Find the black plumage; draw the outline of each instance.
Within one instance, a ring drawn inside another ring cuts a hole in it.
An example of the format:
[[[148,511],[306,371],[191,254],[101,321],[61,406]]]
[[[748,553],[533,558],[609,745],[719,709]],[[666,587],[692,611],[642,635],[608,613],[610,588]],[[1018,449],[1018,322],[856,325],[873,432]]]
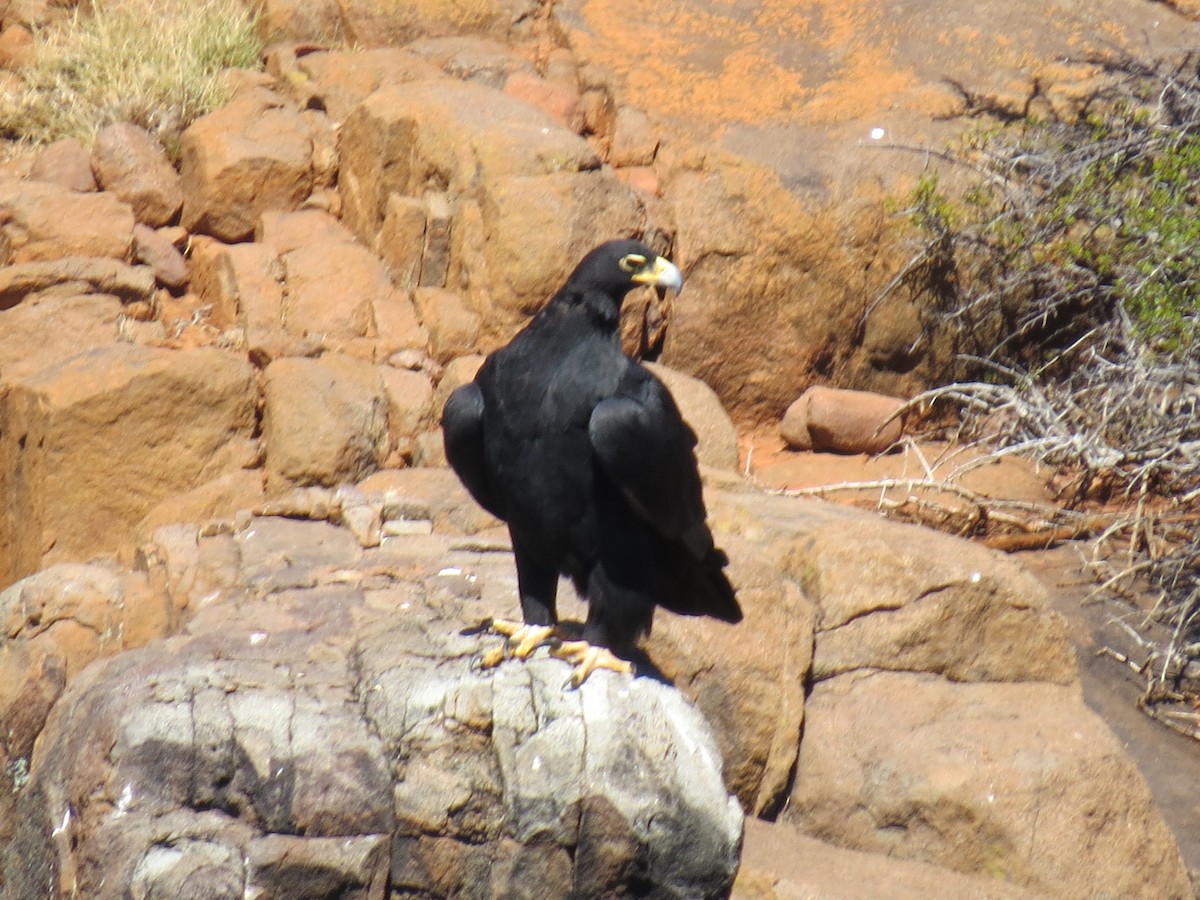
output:
[[[509,526],[515,556],[523,617],[526,625],[556,625],[556,590],[559,573],[569,576],[590,606],[582,637],[587,644],[627,656],[638,636],[649,632],[656,604],[677,613],[739,622],[742,614],[724,570],[727,556],[715,547],[708,525],[694,450],[696,439],[661,380],[621,350],[618,317],[625,294],[640,283],[680,288],[679,269],[638,241],[622,240],[602,244],[586,256],[551,300],[510,343],[489,356],[473,381],[452,393],[442,415],[447,458],[475,500]]]

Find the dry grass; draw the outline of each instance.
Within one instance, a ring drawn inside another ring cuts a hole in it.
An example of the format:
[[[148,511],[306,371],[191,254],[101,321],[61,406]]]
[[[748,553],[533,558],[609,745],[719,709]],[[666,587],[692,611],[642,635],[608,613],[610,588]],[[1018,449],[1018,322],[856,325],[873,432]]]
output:
[[[254,16],[237,0],[171,0],[165,3],[152,0],[109,0],[78,11],[64,23],[39,32],[35,64],[21,73],[23,84],[0,95],[0,137],[22,143],[41,143],[72,136],[88,143],[98,128],[115,121],[132,121],[159,135],[168,147],[192,120],[226,102],[230,91],[221,73],[227,68],[258,67],[261,44],[255,34]]]

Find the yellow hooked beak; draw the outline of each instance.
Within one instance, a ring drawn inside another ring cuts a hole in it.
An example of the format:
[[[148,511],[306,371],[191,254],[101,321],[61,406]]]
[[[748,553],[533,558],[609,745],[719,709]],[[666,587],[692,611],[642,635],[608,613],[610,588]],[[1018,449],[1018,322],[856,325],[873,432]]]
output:
[[[665,258],[660,256],[655,258],[653,263],[647,265],[632,275],[632,280],[637,283],[654,285],[670,289],[678,293],[681,289],[683,281],[681,272],[678,267]]]

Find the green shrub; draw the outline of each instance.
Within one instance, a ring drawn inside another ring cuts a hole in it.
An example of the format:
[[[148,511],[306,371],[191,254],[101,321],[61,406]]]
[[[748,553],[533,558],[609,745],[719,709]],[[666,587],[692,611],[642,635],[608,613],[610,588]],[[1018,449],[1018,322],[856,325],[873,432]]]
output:
[[[935,173],[924,177],[907,200],[911,222],[943,247],[961,278],[963,292],[952,302],[970,351],[1004,365],[1042,366],[1090,334],[1112,338],[1107,326],[1127,317],[1131,339],[1162,356],[1182,358],[1200,348],[1200,78],[1185,67],[1171,71],[1139,67],[1127,61],[1112,66],[1121,76],[1107,92],[1098,92],[1078,119],[1046,121],[1012,116],[1009,124],[975,132],[949,156],[967,170],[969,186],[950,198]],[[997,313],[1005,325],[998,331],[977,326]],[[972,333],[985,343],[970,347]],[[976,110],[988,103],[973,97]]]

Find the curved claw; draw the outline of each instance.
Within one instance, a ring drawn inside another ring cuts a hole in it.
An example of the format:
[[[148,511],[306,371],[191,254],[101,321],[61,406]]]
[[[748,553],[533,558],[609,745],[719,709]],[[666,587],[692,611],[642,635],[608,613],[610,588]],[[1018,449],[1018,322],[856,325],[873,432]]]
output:
[[[552,656],[572,663],[575,667],[570,676],[563,686],[563,690],[574,690],[579,688],[594,671],[601,668],[631,676],[637,674],[633,663],[618,657],[607,648],[592,645],[584,641],[560,641],[552,647],[550,652]]]
[[[502,645],[487,651],[479,658],[477,664],[479,669],[488,669],[497,667],[504,661],[511,658],[527,660],[537,648],[556,640],[555,626],[531,625],[503,620],[485,620],[488,631],[507,637]]]

